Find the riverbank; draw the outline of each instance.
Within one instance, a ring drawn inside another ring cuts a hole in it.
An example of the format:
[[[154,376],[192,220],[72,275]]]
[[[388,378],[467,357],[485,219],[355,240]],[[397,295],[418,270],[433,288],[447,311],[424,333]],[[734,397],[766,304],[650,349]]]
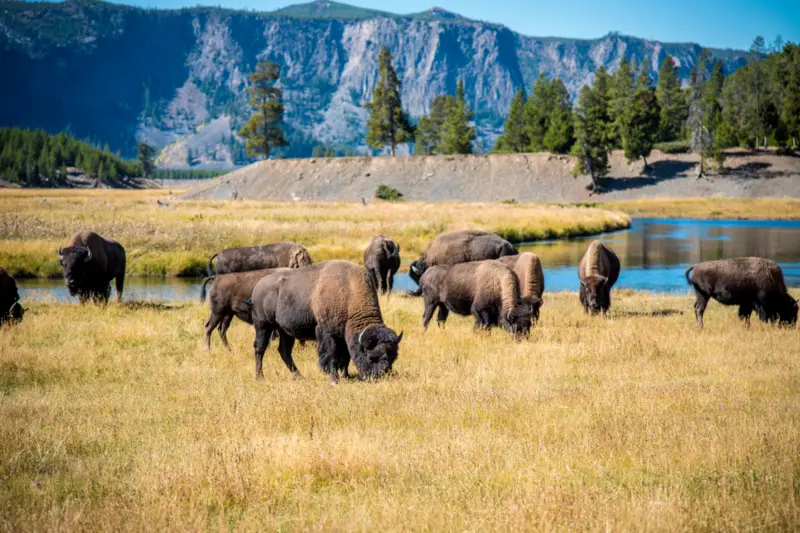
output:
[[[90,229],[122,243],[127,251],[129,276],[167,277],[172,276],[195,276],[204,272],[209,258],[222,248],[292,240],[305,246],[314,260],[343,259],[362,262],[364,250],[373,236],[382,233],[394,239],[401,247],[402,258],[407,261],[417,257],[439,233],[459,229],[482,229],[498,233],[513,242],[531,241],[596,234],[629,227],[630,219],[625,214],[601,208],[544,204],[486,204],[387,202],[320,202],[183,200],[162,190],[132,191],[37,190],[0,190],[0,265],[17,277],[58,277],[62,272],[55,253],[58,247],[66,245],[71,235],[83,229]]]
[[[405,333],[394,377],[374,383],[344,382],[333,389],[318,368],[314,342],[294,350],[303,379],[292,379],[272,344],[265,358],[265,381],[253,380],[252,328],[235,319],[229,335],[234,352],[224,353],[215,334],[210,355],[202,347],[202,327],[208,309],[198,304],[112,303],[107,307],[33,302],[23,323],[0,334],[0,418],[0,489],[5,527],[13,531],[79,529],[172,529],[177,522],[187,529],[300,530],[453,530],[593,529],[598,523],[611,530],[742,530],[768,523],[788,531],[800,528],[795,495],[800,435],[800,337],[797,330],[769,328],[756,320],[748,331],[737,319],[735,308],[710,303],[703,332],[695,330],[691,298],[655,296],[615,290],[610,320],[584,316],[575,294],[547,294],[541,321],[530,340],[515,344],[505,332],[473,333],[471,319],[451,315],[445,330],[420,331],[421,300],[396,296],[380,299],[386,324]]]
[[[800,199],[794,198],[729,198],[713,197],[711,198],[657,198],[599,203],[590,205],[624,212],[630,216],[638,218],[715,219],[750,220],[800,220]]]

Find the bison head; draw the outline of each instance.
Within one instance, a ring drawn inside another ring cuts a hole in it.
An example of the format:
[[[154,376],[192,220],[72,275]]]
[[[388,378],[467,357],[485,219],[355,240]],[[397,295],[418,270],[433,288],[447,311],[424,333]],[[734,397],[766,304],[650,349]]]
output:
[[[798,309],[800,301],[796,300],[787,294],[781,306],[778,309],[778,316],[781,324],[790,325],[795,325],[798,320]]]
[[[75,296],[80,288],[84,286],[88,272],[86,265],[92,258],[91,250],[87,247],[83,246],[71,246],[73,247],[61,248],[58,251],[59,261],[64,270],[64,275],[65,283],[71,295]]]
[[[421,277],[427,269],[427,265],[424,259],[421,258],[411,263],[409,275],[414,282],[418,285]]]
[[[523,338],[529,336],[533,322],[538,319],[539,311],[543,301],[535,296],[530,298],[525,298],[512,310],[504,316],[501,316],[499,322],[501,326],[511,332],[514,336],[515,340],[519,341]]]
[[[581,287],[580,287],[582,298],[586,307],[593,313],[599,312],[602,308],[607,307],[608,299],[608,277],[595,274],[580,281]]]
[[[362,378],[377,378],[391,371],[392,366],[398,355],[398,347],[404,333],[398,335],[389,328],[383,325],[368,326],[357,334],[352,335],[349,343],[349,349],[352,359]]]

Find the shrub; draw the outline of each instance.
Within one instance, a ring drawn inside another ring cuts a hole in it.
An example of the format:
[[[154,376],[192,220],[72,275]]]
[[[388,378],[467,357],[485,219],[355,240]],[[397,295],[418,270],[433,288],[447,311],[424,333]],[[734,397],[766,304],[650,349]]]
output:
[[[677,154],[688,153],[690,149],[689,141],[674,141],[668,142],[656,143],[653,148],[662,152],[666,154]]]
[[[403,194],[397,190],[384,184],[380,184],[377,188],[374,196],[379,199],[389,201],[399,201],[403,199]]]

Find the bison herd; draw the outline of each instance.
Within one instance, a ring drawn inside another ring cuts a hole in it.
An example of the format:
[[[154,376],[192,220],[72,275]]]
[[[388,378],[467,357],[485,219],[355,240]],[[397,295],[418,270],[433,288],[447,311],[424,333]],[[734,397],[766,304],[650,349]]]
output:
[[[300,375],[291,355],[295,342],[316,341],[320,366],[335,384],[341,375],[347,377],[351,360],[362,378],[378,377],[391,371],[403,337],[384,324],[377,294],[391,292],[394,276],[400,268],[400,246],[381,234],[366,247],[363,267],[347,261],[334,260],[313,264],[305,247],[291,242],[222,250],[210,258],[200,297],[206,299],[207,285],[210,315],[205,325],[205,344],[209,349],[213,331],[218,329],[223,345],[228,348],[226,333],[234,316],[255,326],[254,352],[257,378],[263,378],[262,359],[271,340],[277,339],[280,356],[292,374]],[[510,242],[493,233],[465,230],[438,235],[420,257],[411,263],[409,274],[419,287],[409,294],[423,297],[423,331],[437,312],[437,324],[443,328],[450,312],[473,317],[477,329],[499,326],[519,340],[527,336],[539,317],[545,283],[541,262],[534,253],[520,253]],[[686,270],[686,279],[696,292],[695,315],[699,328],[710,297],[725,305],[739,305],[739,317],[748,324],[754,310],[762,321],[796,325],[799,303],[788,294],[780,266],[767,259],[752,257],[698,263]],[[122,245],[88,230],[74,235],[68,246],[57,250],[67,289],[83,303],[89,300],[106,303],[110,297],[112,279],[120,301],[124,286],[126,255]],[[611,305],[610,291],[620,276],[620,261],[610,246],[593,240],[578,265],[579,299],[586,313],[606,313]],[[0,267],[0,323],[21,321],[24,313],[14,278]]]

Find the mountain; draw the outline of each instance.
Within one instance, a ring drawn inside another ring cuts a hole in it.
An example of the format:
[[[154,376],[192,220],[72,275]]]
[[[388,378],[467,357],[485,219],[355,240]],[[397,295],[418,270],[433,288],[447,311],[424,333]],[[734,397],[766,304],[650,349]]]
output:
[[[224,168],[245,162],[242,141],[234,134],[248,117],[247,75],[261,58],[280,63],[288,136],[292,144],[285,156],[308,156],[314,144],[342,147],[363,146],[367,113],[362,104],[369,99],[377,76],[377,54],[382,43],[390,48],[403,86],[403,104],[414,118],[424,114],[435,95],[454,91],[457,80],[463,78],[479,129],[479,150],[490,148],[516,89],[523,85],[529,90],[540,73],[562,77],[573,96],[601,64],[613,72],[622,57],[648,60],[654,78],[665,55],[673,55],[683,80],[687,78],[701,47],[696,44],[671,44],[614,34],[591,40],[528,37],[495,24],[471,20],[439,8],[408,15],[397,15],[325,1],[296,5],[273,12],[255,12],[206,7],[171,10],[145,9],[91,0],[69,0],[63,3],[7,2],[0,4],[0,63],[5,80],[0,85],[0,124],[69,132],[78,137],[133,155],[137,138],[163,150],[160,165]],[[730,72],[745,63],[743,51],[713,50]]]

